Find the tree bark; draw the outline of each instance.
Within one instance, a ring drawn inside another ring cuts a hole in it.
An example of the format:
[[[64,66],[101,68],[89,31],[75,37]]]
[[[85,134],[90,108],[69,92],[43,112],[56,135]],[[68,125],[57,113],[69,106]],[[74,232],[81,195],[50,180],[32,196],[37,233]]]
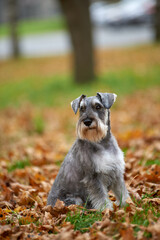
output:
[[[18,35],[17,27],[18,17],[18,0],[8,0],[8,15],[9,21],[10,33],[12,48],[12,57],[14,58],[18,58],[20,54],[19,46]]]
[[[156,0],[156,4],[155,19],[155,41],[160,42],[160,0]]]
[[[75,80],[77,83],[81,83],[88,82],[94,79],[94,61],[93,52],[92,33],[90,17],[89,10],[89,0],[60,0],[61,6],[66,18],[67,23],[70,33],[74,51],[74,72]]]

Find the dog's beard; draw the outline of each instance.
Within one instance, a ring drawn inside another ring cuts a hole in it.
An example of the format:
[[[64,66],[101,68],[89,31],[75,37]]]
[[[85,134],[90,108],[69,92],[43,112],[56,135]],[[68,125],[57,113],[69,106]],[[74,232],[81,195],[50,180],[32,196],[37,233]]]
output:
[[[92,124],[88,127],[84,125],[83,121],[79,122],[78,121],[77,128],[77,134],[78,138],[85,140],[87,140],[93,142],[99,142],[106,136],[108,128],[108,126],[104,124],[101,120],[96,121],[94,120]]]

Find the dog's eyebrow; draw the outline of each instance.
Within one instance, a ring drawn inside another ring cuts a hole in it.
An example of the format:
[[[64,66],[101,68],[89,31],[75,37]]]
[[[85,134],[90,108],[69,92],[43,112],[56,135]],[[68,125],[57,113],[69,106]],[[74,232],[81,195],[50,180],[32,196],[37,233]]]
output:
[[[97,99],[93,99],[92,102],[93,107],[94,105],[99,104],[102,106],[103,106],[101,102]]]
[[[80,103],[80,107],[84,106],[83,107],[86,105],[85,104],[85,100],[83,98],[82,101]]]

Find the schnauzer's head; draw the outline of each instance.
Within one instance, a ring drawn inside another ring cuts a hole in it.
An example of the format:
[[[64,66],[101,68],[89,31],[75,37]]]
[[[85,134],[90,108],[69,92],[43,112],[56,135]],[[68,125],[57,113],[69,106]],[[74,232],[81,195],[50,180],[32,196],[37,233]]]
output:
[[[115,101],[117,96],[116,94],[108,93],[97,93],[97,96],[89,97],[84,96],[86,95],[82,95],[70,103],[75,113],[76,114],[79,108],[80,115],[79,120],[77,124],[77,132],[78,138],[88,140],[94,142],[98,142],[102,140],[106,135],[108,130],[109,120],[109,110],[112,105]]]

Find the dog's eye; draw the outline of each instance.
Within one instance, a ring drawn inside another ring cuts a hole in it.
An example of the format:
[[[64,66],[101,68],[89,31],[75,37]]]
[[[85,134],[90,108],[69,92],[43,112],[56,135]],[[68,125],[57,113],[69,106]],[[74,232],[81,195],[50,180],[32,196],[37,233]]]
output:
[[[85,107],[83,106],[81,106],[80,109],[80,111],[83,111],[81,112],[85,111]]]
[[[98,110],[102,108],[100,104],[96,104],[95,107],[97,110]]]

